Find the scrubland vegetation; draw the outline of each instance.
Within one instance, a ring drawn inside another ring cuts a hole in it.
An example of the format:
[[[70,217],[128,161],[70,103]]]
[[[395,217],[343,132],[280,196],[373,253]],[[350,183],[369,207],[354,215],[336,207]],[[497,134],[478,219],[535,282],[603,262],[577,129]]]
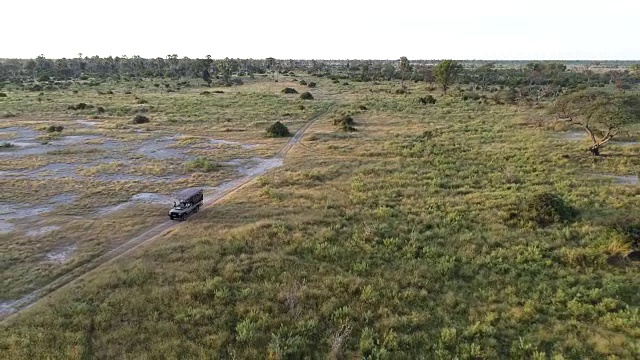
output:
[[[19,65],[3,62],[3,112],[18,115],[7,120],[13,126],[41,117],[62,119],[80,116],[102,121],[113,137],[123,128],[149,127],[149,132],[181,132],[180,145],[191,144],[199,136],[265,143],[264,156],[273,154],[305,121],[321,114],[285,159],[284,165],[267,173],[220,204],[204,210],[158,240],[104,266],[46,298],[9,321],[0,328],[0,352],[12,359],[50,358],[397,359],[631,359],[640,357],[640,267],[626,255],[636,247],[640,233],[640,144],[639,74],[633,70],[583,69],[556,63],[504,64],[429,63],[411,61],[339,63],[220,60],[169,59],[67,59],[68,73],[45,71],[49,60],[41,58]],[[12,237],[1,235],[3,300],[24,294],[40,276],[52,276]],[[223,180],[225,153],[213,155],[195,150],[197,157],[185,163],[181,171],[197,171],[214,183]],[[119,238],[138,231],[127,212]],[[4,177],[0,181],[8,196],[26,196]],[[137,125],[130,120],[142,112],[151,122]],[[100,188],[103,195],[141,190]],[[312,95],[313,101],[304,100],[284,87]],[[212,94],[211,86],[225,87],[224,93]],[[143,218],[152,224],[154,215],[148,209]],[[126,132],[119,135],[132,139],[141,133]]]

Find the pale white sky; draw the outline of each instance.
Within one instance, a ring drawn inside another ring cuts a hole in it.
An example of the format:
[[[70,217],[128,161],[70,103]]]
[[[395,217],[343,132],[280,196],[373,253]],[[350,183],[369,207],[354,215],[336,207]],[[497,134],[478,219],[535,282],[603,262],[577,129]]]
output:
[[[32,58],[42,54],[49,58],[74,57],[78,55],[164,57],[171,53],[194,58],[209,55],[215,58],[344,59],[396,59],[404,55],[411,59],[605,59],[640,60],[640,0],[575,1],[561,0],[457,0],[423,1],[284,0],[204,1],[190,0],[168,1],[112,0],[102,1],[80,0],[0,0],[0,58]]]

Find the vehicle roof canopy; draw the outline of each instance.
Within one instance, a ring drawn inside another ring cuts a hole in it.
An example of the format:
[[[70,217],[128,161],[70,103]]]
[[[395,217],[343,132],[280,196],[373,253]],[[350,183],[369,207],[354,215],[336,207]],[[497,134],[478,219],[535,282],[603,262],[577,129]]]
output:
[[[203,189],[201,188],[187,188],[189,189],[184,189],[175,193],[175,197],[180,200],[186,200],[203,191]]]

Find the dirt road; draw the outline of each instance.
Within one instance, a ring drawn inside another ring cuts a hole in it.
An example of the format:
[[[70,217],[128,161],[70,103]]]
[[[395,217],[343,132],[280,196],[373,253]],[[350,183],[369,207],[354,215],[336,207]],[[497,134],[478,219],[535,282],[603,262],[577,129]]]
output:
[[[180,223],[167,220],[102,255],[95,258],[89,262],[76,268],[56,279],[47,285],[29,294],[18,300],[4,304],[0,310],[0,317],[4,317],[0,322],[2,326],[19,319],[19,314],[33,306],[47,297],[67,286],[95,269],[123,256],[144,244],[148,244],[164,235],[171,229],[177,227]],[[323,111],[316,114],[298,130],[280,150],[270,159],[264,161],[260,168],[242,177],[226,183],[218,187],[215,194],[205,196],[204,209],[213,206],[230,195],[237,192],[252,181],[269,170],[281,165],[285,156],[292,147],[300,141],[308,128],[316,121],[332,109],[332,105]]]

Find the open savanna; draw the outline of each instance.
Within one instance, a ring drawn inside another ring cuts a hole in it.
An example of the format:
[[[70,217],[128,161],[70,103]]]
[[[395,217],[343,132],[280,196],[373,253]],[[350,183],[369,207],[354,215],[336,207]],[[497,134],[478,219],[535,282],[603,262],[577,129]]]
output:
[[[271,158],[288,140],[266,137],[266,128],[278,119],[293,131],[326,108],[329,102],[321,100],[307,101],[280,92],[284,84],[248,80],[242,87],[212,88],[196,83],[181,82],[183,89],[167,92],[167,86],[156,87],[154,82],[107,82],[98,85],[80,81],[69,81],[65,87],[36,92],[9,87],[1,101],[0,144],[12,144],[0,149],[0,216],[10,215],[8,220],[0,221],[0,302],[4,307],[125,242],[153,226],[166,221],[172,202],[171,196],[176,190],[196,186],[208,187],[205,193],[214,194],[216,186],[244,175],[246,165],[239,160]],[[148,123],[134,124],[131,119],[136,115],[143,115],[151,119]],[[63,131],[48,131],[49,126],[63,126]],[[313,91],[321,97],[323,90]]]
[[[160,239],[85,276],[16,317],[0,329],[0,351],[10,359],[53,358],[160,358],[287,359],[361,358],[374,359],[601,359],[632,359],[640,356],[640,284],[637,266],[622,259],[632,246],[627,226],[637,226],[640,201],[638,184],[618,183],[615,176],[637,177],[640,166],[640,147],[611,143],[603,149],[603,157],[591,157],[582,142],[569,140],[561,135],[566,125],[552,121],[544,106],[491,105],[461,98],[456,91],[446,95],[412,83],[405,94],[396,94],[399,83],[336,83],[318,78],[316,107],[328,101],[339,103],[309,128],[302,142],[291,149],[282,167],[270,171],[223,202],[198,214]],[[233,88],[238,97],[222,110],[236,113],[229,125],[217,111],[204,105],[217,95],[200,99],[199,93],[169,96],[183,105],[172,105],[173,113],[193,112],[193,120],[181,122],[167,109],[162,126],[182,132],[211,115],[213,129],[244,128],[257,136],[263,126],[279,119],[280,104],[298,104],[276,92],[286,84],[261,82],[262,92],[253,95],[248,87]],[[528,220],[527,207],[534,194],[555,194],[573,214],[541,226]],[[333,121],[350,113],[357,131],[345,132]],[[151,91],[148,104],[162,109],[167,103]],[[424,106],[417,99],[431,93],[438,103]],[[264,96],[263,113],[245,96],[256,100]],[[292,130],[305,120],[297,112]],[[637,139],[637,128],[626,136]]]

